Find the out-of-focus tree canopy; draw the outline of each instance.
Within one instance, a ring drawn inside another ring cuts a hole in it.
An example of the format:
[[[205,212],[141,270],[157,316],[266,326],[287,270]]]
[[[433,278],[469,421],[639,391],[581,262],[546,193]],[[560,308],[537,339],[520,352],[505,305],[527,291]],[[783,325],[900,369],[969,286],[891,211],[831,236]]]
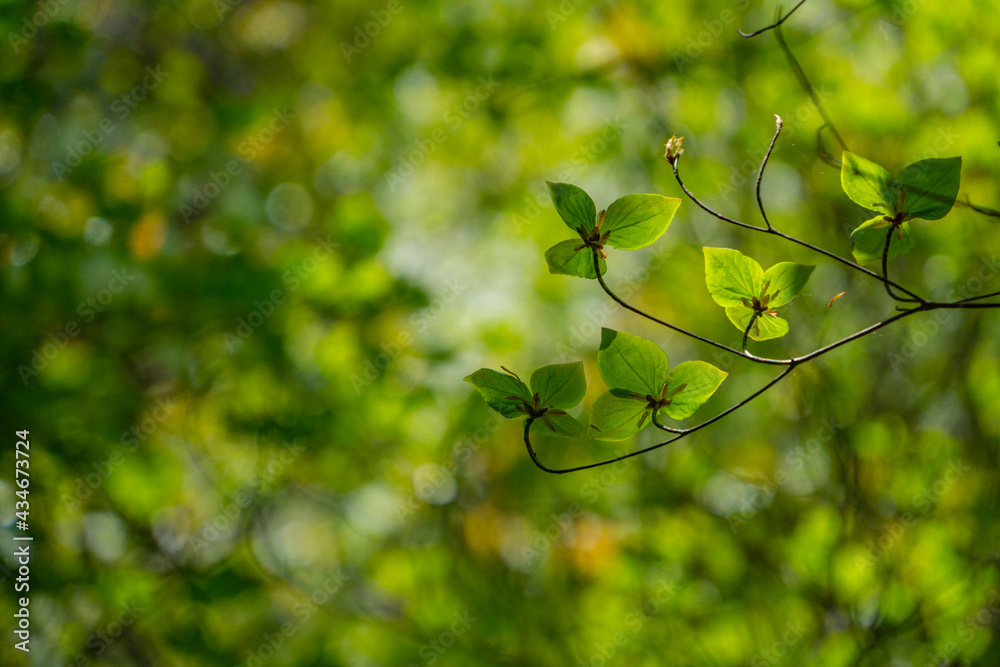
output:
[[[612,467],[553,477],[536,469],[524,451],[520,426],[494,414],[462,378],[479,367],[505,365],[525,377],[544,364],[583,360],[589,385],[582,416],[604,390],[595,361],[602,325],[650,338],[676,363],[701,358],[731,374],[691,424],[747,395],[775,374],[623,312],[590,281],[548,274],[542,253],[568,234],[550,203],[544,180],[578,183],[603,207],[629,192],[682,196],[662,152],[669,135],[685,136],[684,183],[718,211],[758,224],[753,182],[779,113],[786,123],[762,186],[771,219],[779,228],[850,258],[850,232],[869,215],[843,195],[839,170],[818,157],[816,132],[824,122],[770,31],[747,41],[736,33],[769,24],[776,7],[756,0],[560,2],[374,2],[46,0],[0,2],[0,383],[0,564],[4,565],[0,657],[4,665],[574,665],[991,665],[1000,662],[997,510],[1000,499],[1000,315],[949,310],[908,319],[803,367],[757,402],[678,444]],[[988,1],[808,0],[782,32],[848,147],[892,171],[924,157],[963,156],[961,200],[1000,207],[999,3]],[[792,333],[753,348],[772,357],[807,352],[893,314],[881,285],[792,244],[722,224],[685,199],[665,237],[635,254],[609,250],[607,281],[629,300],[661,317],[735,347],[741,337],[705,289],[702,246],[737,248],[766,267],[785,260],[819,265],[788,313]],[[916,249],[892,263],[893,277],[933,298],[1000,291],[1000,225],[960,205],[944,220],[914,223]],[[14,650],[14,431],[31,436],[31,654]],[[554,465],[581,464],[658,441],[650,429],[628,443],[539,438],[538,455]],[[840,157],[828,131],[823,146]]]

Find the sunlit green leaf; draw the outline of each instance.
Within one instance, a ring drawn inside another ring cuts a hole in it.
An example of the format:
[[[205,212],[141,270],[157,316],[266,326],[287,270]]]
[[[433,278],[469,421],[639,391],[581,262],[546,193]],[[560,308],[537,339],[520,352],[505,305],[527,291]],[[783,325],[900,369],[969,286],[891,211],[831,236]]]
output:
[[[886,169],[877,164],[845,150],[842,157],[841,180],[843,189],[850,199],[866,209],[888,213],[892,212],[897,199],[897,190],[891,175]]]
[[[489,406],[507,418],[512,418],[522,414],[516,408],[519,402],[509,397],[516,396],[530,403],[533,398],[527,386],[521,381],[511,375],[493,370],[484,368],[476,371],[463,379],[472,384],[478,389]]]
[[[608,387],[612,389],[621,389],[642,394],[657,394],[666,380],[668,371],[668,360],[666,355],[657,345],[641,337],[604,328],[602,332],[601,346],[598,355],[598,364],[601,375]]]
[[[545,257],[550,273],[568,275],[592,279],[596,279],[597,275],[594,269],[593,251],[587,247],[581,247],[583,241],[570,239],[556,244],[546,251]],[[602,258],[598,259],[602,275],[607,271],[606,261]]]
[[[951,209],[958,194],[960,183],[962,161],[960,157],[940,159],[936,158],[921,160],[909,165],[898,173],[896,180],[906,196],[904,207],[910,217],[928,220],[936,220],[945,216]]]
[[[636,250],[647,246],[655,241],[665,232],[681,202],[681,199],[654,194],[632,194],[618,199],[609,206],[604,222],[601,228],[602,233],[610,232],[606,243],[616,248],[624,250]]]
[[[567,225],[575,231],[589,232],[593,227],[596,221],[596,207],[590,196],[582,189],[572,184],[546,181],[546,183],[552,200],[557,212]]]
[[[882,216],[876,216],[856,228],[851,236],[853,255],[858,263],[865,264],[880,261],[884,252],[889,223],[884,220]],[[912,250],[915,244],[909,223],[902,223],[893,234],[888,257],[892,259]]]
[[[706,281],[709,292],[715,302],[723,306],[736,306],[742,304],[743,299],[750,299],[759,295],[763,280],[763,270],[756,261],[733,249],[707,247],[703,249],[705,258]]]
[[[765,314],[757,318],[749,335],[752,340],[759,341],[767,340],[781,337],[788,333],[789,329],[788,322],[780,317]],[[753,310],[743,306],[726,308],[726,315],[738,330],[744,332],[754,313]]]
[[[650,423],[649,412],[646,402],[637,400],[612,392],[607,392],[598,397],[591,410],[591,419],[587,437],[603,440],[624,440],[630,438]]]
[[[538,369],[531,375],[530,382],[531,390],[539,396],[542,404],[561,409],[571,408],[580,403],[586,392],[586,381],[582,362],[549,365]]]
[[[815,269],[815,265],[807,265],[789,262],[781,262],[770,267],[764,274],[762,279],[763,284],[767,285],[766,295],[770,296],[766,305],[772,308],[785,305],[801,293]]]
[[[667,381],[666,396],[672,400],[670,404],[660,410],[672,418],[679,420],[692,416],[714,393],[729,374],[704,361],[687,361],[679,364],[670,372]]]

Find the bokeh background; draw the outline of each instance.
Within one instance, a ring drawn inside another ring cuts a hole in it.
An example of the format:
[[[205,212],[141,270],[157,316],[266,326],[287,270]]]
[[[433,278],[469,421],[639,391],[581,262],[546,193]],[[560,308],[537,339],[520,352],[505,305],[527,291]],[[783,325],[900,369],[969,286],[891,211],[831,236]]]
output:
[[[816,131],[824,123],[771,32],[745,41],[735,31],[770,23],[775,7],[757,0],[364,2],[47,0],[0,2],[0,380],[2,384],[0,661],[5,665],[679,665],[992,665],[1000,663],[997,509],[1000,498],[1000,315],[990,311],[914,317],[807,365],[748,408],[687,440],[618,466],[561,476],[539,472],[525,454],[519,424],[492,413],[462,376],[500,363],[525,376],[542,364],[583,359],[590,385],[582,413],[603,389],[595,364],[601,325],[648,336],[676,362],[703,358],[731,375],[693,424],[765,383],[770,372],[630,317],[607,299],[594,282],[548,274],[541,253],[568,233],[548,202],[543,180],[571,181],[590,191],[600,208],[633,191],[681,196],[662,153],[667,136],[686,136],[682,172],[688,185],[711,206],[757,224],[752,182],[778,113],[786,122],[762,190],[776,226],[848,257],[850,230],[866,217],[840,191],[838,170],[818,156]],[[1000,124],[997,2],[808,0],[783,33],[849,148],[894,170],[922,157],[964,156],[962,198],[997,208]],[[730,345],[740,338],[704,286],[701,246],[737,247],[762,263],[822,260],[798,247],[723,225],[685,201],[666,236],[644,252],[610,252],[608,282],[641,308]],[[1000,232],[995,219],[958,207],[943,221],[917,224],[918,248],[892,264],[893,277],[937,299],[1000,291]],[[768,356],[804,353],[894,312],[879,283],[821,261],[806,293],[786,310],[792,333],[753,349]],[[13,649],[14,431],[31,436],[31,654]],[[581,464],[657,441],[646,431],[634,443],[540,440],[540,456],[552,465]]]

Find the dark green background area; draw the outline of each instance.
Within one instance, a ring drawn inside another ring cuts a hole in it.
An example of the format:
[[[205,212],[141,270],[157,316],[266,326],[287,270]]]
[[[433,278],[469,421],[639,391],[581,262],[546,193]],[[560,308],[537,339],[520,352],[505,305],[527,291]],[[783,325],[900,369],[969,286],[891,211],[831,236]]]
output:
[[[820,117],[771,33],[743,41],[735,30],[768,24],[775,5],[756,1],[364,2],[67,0],[63,2],[0,2],[0,397],[0,564],[13,564],[15,430],[31,431],[32,653],[13,650],[13,576],[0,583],[0,661],[5,665],[630,665],[924,665],[1000,663],[997,508],[1000,497],[1000,317],[990,311],[917,315],[805,366],[749,407],[684,441],[619,466],[556,477],[537,471],[523,449],[520,422],[502,420],[461,378],[478,368],[506,366],[525,377],[542,364],[584,360],[589,386],[580,417],[604,390],[595,363],[602,325],[651,338],[677,363],[701,358],[731,373],[692,424],[752,392],[774,373],[651,325],[619,309],[590,281],[548,274],[542,253],[568,234],[548,200],[544,180],[576,182],[602,207],[635,191],[681,196],[662,151],[670,134],[684,135],[686,185],[719,211],[759,225],[752,183],[778,113],[786,123],[762,188],[772,222],[784,231],[849,257],[849,232],[868,216],[841,192],[839,172],[816,155]],[[1000,208],[999,3],[973,0],[892,2],[809,0],[783,31],[851,150],[894,171],[924,157],[963,156],[961,199]],[[769,357],[806,353],[893,313],[881,284],[790,244],[722,224],[685,200],[666,236],[639,253],[609,250],[608,283],[641,308],[731,346],[741,338],[705,287],[701,247],[736,247],[766,267],[783,260],[819,264],[804,294],[782,310],[791,334],[752,348]],[[932,298],[1000,291],[1000,231],[994,219],[958,207],[942,221],[914,223],[917,248],[891,265],[893,278]],[[539,439],[539,456],[552,465],[577,465],[657,442],[651,430],[628,443]]]

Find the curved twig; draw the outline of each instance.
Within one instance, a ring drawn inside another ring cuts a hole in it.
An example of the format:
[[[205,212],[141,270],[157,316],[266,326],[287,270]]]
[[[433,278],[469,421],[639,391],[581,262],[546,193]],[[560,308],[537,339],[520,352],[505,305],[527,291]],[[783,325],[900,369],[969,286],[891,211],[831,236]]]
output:
[[[772,231],[773,228],[767,216],[761,197],[761,185],[764,171],[768,162],[777,140],[781,132],[783,124],[782,120],[779,115],[775,114],[776,124],[776,130],[759,169],[756,182],[756,197],[759,209],[767,227],[767,231]]]
[[[749,332],[755,323],[758,317],[758,313],[754,312],[744,332],[742,342],[742,348],[745,355],[747,352],[747,348]]]
[[[778,20],[770,25],[750,33],[746,33],[738,29],[738,34],[744,38],[751,38],[768,31],[777,28],[789,18],[804,4],[806,0],[801,0],[783,17],[781,17],[781,6],[779,5],[777,9]]]

